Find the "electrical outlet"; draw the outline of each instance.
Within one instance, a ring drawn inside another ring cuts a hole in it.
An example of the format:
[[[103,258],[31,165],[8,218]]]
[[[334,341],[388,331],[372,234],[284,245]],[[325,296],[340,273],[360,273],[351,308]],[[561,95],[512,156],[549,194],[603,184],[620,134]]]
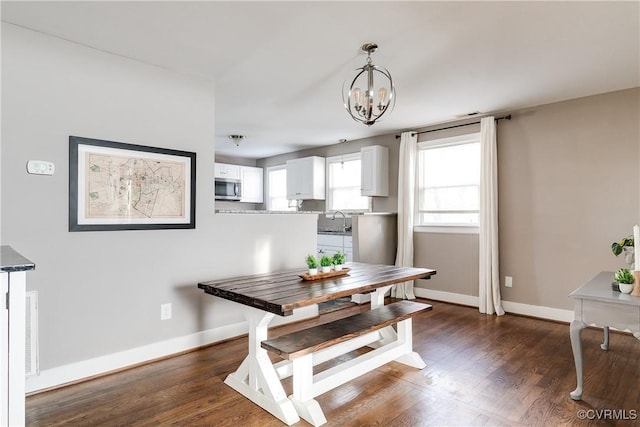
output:
[[[513,285],[512,280],[513,280],[511,276],[505,276],[505,287],[507,287],[511,288]]]
[[[162,304],[160,308],[160,316],[161,320],[168,320],[172,318],[172,306],[171,302],[166,304]]]

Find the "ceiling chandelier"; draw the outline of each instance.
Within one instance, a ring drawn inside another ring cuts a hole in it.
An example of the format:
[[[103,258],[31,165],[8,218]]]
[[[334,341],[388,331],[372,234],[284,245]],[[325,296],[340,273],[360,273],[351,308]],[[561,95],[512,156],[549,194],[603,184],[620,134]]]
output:
[[[240,135],[228,135],[229,138],[238,148],[243,141],[244,137],[245,136]]]
[[[367,53],[367,62],[363,67],[356,69],[357,73],[348,87],[346,80],[343,86],[343,91],[342,95],[345,108],[354,120],[370,126],[380,119],[389,108],[393,109],[395,102],[395,90],[391,76],[388,69],[372,64],[371,54],[377,50],[378,46],[374,43],[367,43],[360,48]],[[377,78],[375,82],[373,78]]]

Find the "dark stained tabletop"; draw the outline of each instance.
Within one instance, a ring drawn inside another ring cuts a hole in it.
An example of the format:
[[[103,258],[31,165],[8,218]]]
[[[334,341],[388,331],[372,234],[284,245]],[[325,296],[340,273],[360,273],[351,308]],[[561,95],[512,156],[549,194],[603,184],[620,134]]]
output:
[[[291,315],[293,309],[343,297],[366,292],[387,285],[418,279],[428,279],[437,272],[433,269],[406,267],[360,263],[349,263],[345,266],[351,269],[347,275],[311,281],[303,280],[299,275],[307,272],[301,269],[231,278],[198,283],[198,288],[203,289],[206,293],[277,314],[283,316]]]

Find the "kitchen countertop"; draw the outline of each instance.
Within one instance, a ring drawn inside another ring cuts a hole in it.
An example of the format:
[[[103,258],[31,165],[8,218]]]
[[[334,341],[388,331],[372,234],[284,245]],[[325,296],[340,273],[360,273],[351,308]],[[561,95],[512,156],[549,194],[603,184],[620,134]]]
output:
[[[346,231],[338,230],[319,230],[318,229],[317,234],[330,235],[349,236],[353,235],[351,230]]]
[[[6,272],[13,272],[35,270],[35,264],[29,260],[24,257],[9,246],[0,246],[0,270]]]
[[[248,209],[244,210],[238,209],[217,209],[214,213],[227,214],[316,214],[320,214],[325,212],[315,211],[279,211],[257,210],[252,210]]]

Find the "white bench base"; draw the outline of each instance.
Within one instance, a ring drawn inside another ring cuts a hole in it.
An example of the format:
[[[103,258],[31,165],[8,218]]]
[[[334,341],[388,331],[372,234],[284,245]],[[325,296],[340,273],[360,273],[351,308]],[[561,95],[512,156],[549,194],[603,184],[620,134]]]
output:
[[[293,372],[293,393],[290,398],[297,410],[300,417],[316,427],[326,423],[326,419],[318,403],[314,398],[322,394],[348,382],[389,362],[396,361],[418,369],[423,369],[426,365],[422,359],[417,353],[412,351],[411,332],[412,328],[411,317],[398,323],[397,339],[352,359],[314,375],[313,366],[322,363],[315,359],[316,354],[311,354],[291,360]],[[341,343],[327,349],[320,353],[334,352],[339,355],[344,353]],[[388,327],[385,335],[391,333],[396,334],[392,327]],[[324,359],[327,355],[323,354],[320,360]]]
[[[327,422],[321,407],[314,398],[347,382],[392,361],[396,361],[418,369],[423,369],[426,365],[422,359],[412,348],[412,318],[397,323],[397,332],[391,326],[366,334],[319,351],[291,360],[284,360],[274,365],[269,358],[267,351],[261,347],[261,342],[267,339],[268,325],[275,315],[261,310],[245,306],[244,311],[249,324],[249,353],[239,368],[225,379],[225,383],[288,425],[298,422],[301,417],[314,426],[320,426]],[[314,375],[312,367],[365,346],[373,347],[371,351]],[[371,304],[373,309],[384,304],[384,296],[391,286],[385,286],[372,293]],[[280,379],[293,376],[293,394],[287,398]]]

